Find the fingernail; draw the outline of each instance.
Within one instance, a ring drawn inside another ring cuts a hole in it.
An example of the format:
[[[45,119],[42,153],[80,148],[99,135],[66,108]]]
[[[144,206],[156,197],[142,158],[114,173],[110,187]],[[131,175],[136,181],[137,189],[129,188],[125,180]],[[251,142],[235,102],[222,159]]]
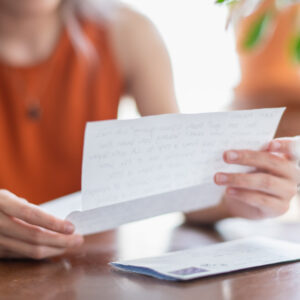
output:
[[[271,150],[275,150],[273,151],[278,150],[281,148],[281,143],[277,141],[275,141],[271,143]]]
[[[235,151],[228,151],[226,154],[226,156],[227,160],[231,161],[235,161],[237,160],[239,156],[237,152]]]
[[[236,195],[237,194],[237,190],[235,189],[231,189],[233,188],[229,189],[228,188],[227,193],[230,195]]]
[[[216,178],[217,183],[226,183],[228,180],[228,176],[224,174],[218,174],[217,173]]]
[[[75,229],[74,225],[72,223],[68,222],[67,224],[66,222],[64,229],[66,233],[73,233]]]

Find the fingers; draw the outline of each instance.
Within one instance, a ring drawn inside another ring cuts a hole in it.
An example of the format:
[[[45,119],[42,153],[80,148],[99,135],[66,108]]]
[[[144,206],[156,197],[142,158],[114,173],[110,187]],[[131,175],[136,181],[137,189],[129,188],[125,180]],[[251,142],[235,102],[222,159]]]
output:
[[[12,254],[11,256],[14,257],[20,256],[38,260],[47,258],[55,256],[61,255],[66,251],[65,249],[45,246],[35,245],[29,244],[19,240],[13,239],[9,237],[4,236],[0,236],[0,247],[5,249],[5,252],[8,252]]]
[[[279,152],[285,154],[289,158],[295,160],[300,160],[300,136],[296,137],[276,139],[270,142],[267,148],[267,150],[271,151],[272,152]]]
[[[290,198],[294,196],[297,191],[297,188],[295,184],[289,180],[280,178],[269,174],[261,173],[238,173],[234,174],[226,173],[217,173],[215,176],[215,180],[216,184],[221,185],[225,185],[230,187],[249,190],[262,192],[273,196],[280,199]]]
[[[50,246],[60,248],[67,248],[80,246],[83,242],[82,236],[78,235],[66,235],[59,233],[47,230],[37,226],[31,225],[17,219],[11,218],[1,213],[0,214],[0,234],[32,244]]]
[[[73,224],[68,221],[58,219],[44,212],[38,207],[25,201],[25,200],[18,197],[8,191],[4,190],[0,190],[0,210],[7,215],[13,217],[18,218],[30,224],[35,225],[46,228],[50,230],[62,233],[69,234],[74,233],[74,228]]]
[[[234,174],[222,173],[215,174],[215,182],[219,185],[227,186],[224,202],[232,215],[242,217],[253,219],[258,219],[278,216],[286,212],[288,209],[291,198],[297,193],[297,185],[300,181],[300,168],[290,159],[286,159],[290,156],[291,151],[290,144],[285,140],[281,140],[279,146],[274,141],[265,147],[262,151],[239,150],[232,150],[224,152],[224,161],[231,164],[243,165],[253,167],[255,171],[248,173],[238,173]],[[277,151],[280,147],[281,151]]]
[[[282,201],[264,193],[259,192],[233,188],[228,188],[226,191],[226,195],[225,199],[229,208],[234,215],[243,217],[251,219],[260,219],[268,217],[275,217],[284,214],[288,210],[289,206],[289,201]]]
[[[224,153],[224,161],[230,164],[237,164],[242,165],[251,166],[256,168],[278,176],[296,181],[300,181],[300,174],[299,170],[294,163],[284,158],[274,154],[268,152],[245,150],[231,150]]]
[[[83,243],[83,239],[80,235],[71,234],[74,230],[74,226],[68,221],[60,220],[44,212],[36,206],[31,204],[24,200],[5,190],[0,190],[0,257],[26,257],[36,259],[41,259],[54,256],[59,255],[65,252],[67,248],[79,246]]]

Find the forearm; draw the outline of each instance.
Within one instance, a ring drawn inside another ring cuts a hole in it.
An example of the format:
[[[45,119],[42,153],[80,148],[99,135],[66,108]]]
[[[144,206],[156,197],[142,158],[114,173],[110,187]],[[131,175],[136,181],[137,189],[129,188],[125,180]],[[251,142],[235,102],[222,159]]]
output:
[[[219,205],[196,211],[190,212],[185,214],[187,224],[198,225],[209,225],[214,224],[214,223],[223,219],[231,217],[231,216],[225,206],[223,201],[221,201]]]

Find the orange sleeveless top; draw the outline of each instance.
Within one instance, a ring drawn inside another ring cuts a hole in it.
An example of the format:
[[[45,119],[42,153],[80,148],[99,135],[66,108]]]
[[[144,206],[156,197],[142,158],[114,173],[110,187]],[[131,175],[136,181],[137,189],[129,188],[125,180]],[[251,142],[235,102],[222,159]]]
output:
[[[81,171],[83,140],[86,121],[104,120],[116,118],[119,100],[123,89],[123,82],[110,45],[105,27],[89,22],[84,22],[82,26],[84,31],[93,44],[99,56],[99,61],[97,67],[92,68],[85,59],[73,46],[66,30],[62,33],[59,41],[51,57],[40,64],[30,67],[15,67],[0,63],[0,189],[6,189],[33,203],[38,204],[81,189]],[[38,97],[41,109],[41,117],[37,119],[28,118],[28,106],[33,104],[34,97]]]

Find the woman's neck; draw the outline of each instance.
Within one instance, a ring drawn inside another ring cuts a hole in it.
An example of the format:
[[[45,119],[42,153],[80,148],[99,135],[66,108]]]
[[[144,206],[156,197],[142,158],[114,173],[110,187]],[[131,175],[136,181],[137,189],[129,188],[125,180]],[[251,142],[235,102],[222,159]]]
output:
[[[0,59],[9,64],[19,66],[25,66],[37,63],[49,57],[56,45],[63,26],[62,18],[58,10],[47,15],[26,17],[15,16],[10,14],[10,13],[0,9]]]

